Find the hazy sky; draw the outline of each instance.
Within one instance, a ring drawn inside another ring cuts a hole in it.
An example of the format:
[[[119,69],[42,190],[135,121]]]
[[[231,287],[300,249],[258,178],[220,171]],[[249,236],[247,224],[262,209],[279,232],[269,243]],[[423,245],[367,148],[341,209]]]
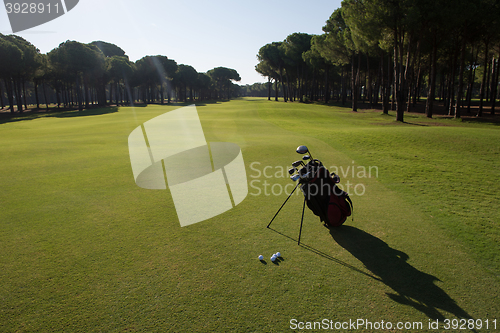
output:
[[[281,41],[294,32],[302,32],[312,34],[322,34],[321,29],[333,11],[340,6],[341,0],[311,0],[307,1],[287,0],[258,0],[254,1],[220,0],[157,1],[107,0],[80,0],[77,6],[66,14],[49,22],[31,29],[16,33],[36,46],[43,54],[48,52],[66,40],[74,40],[84,43],[100,40],[116,44],[124,50],[131,60],[135,61],[147,55],[164,55],[180,64],[192,65],[198,72],[205,72],[215,67],[222,66],[237,70],[242,79],[240,84],[249,84],[266,80],[253,69],[257,62],[256,55],[261,46],[274,41]],[[5,8],[0,8],[0,32],[4,34],[12,33]]]

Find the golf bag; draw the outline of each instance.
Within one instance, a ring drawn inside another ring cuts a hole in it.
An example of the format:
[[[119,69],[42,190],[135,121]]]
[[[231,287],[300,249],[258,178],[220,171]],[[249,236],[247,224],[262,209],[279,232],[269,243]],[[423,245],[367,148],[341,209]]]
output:
[[[336,227],[340,226],[346,221],[347,217],[351,215],[353,207],[352,202],[346,192],[338,188],[336,184],[340,182],[339,176],[329,172],[318,159],[312,159],[298,172],[302,177],[301,191],[303,192],[308,208],[326,224],[331,227]]]
[[[295,191],[299,186],[304,195],[304,199],[302,207],[302,215],[299,232],[298,241],[298,245],[300,245],[304,215],[305,205],[316,215],[329,227],[340,227],[352,213],[353,205],[347,193],[338,188],[336,184],[340,182],[339,176],[329,172],[318,159],[313,159],[307,147],[302,145],[295,149],[297,153],[304,155],[302,159],[292,163],[293,168],[289,169],[290,179],[297,183],[293,190],[288,196],[271,220],[267,226],[268,229],[276,217]],[[303,154],[309,153],[308,156]],[[303,162],[308,160],[308,163]]]

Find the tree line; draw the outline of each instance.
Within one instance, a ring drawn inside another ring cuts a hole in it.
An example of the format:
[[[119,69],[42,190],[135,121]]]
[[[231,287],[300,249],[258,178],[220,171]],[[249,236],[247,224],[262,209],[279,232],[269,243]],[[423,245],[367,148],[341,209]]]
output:
[[[268,97],[268,83],[263,83],[257,82],[252,84],[240,85],[240,87],[239,92],[241,96],[256,97]],[[281,97],[284,96],[278,90],[278,96]]]
[[[328,102],[333,99],[344,104],[348,100],[352,101],[352,111],[357,111],[359,101],[369,103],[370,107],[380,104],[385,114],[389,109],[396,110],[397,121],[403,121],[405,111],[409,111],[422,98],[426,97],[425,114],[432,118],[438,98],[449,114],[459,119],[464,111],[471,113],[472,98],[479,99],[478,109],[474,109],[475,116],[482,116],[487,104],[494,115],[498,91],[500,44],[500,2],[495,0],[343,0],[340,8],[334,11],[322,29],[324,33],[320,35],[293,33],[283,41],[270,43],[261,47],[257,55],[259,62],[256,66],[256,71],[268,78],[268,99],[271,99],[271,91],[275,90],[275,101],[280,90],[284,101],[308,98]]]
[[[44,105],[48,110],[50,104],[70,108],[76,107],[80,110],[94,106],[100,107],[112,104],[121,105],[129,105],[133,103],[169,103],[174,99],[178,102],[223,99],[230,99],[239,93],[239,86],[232,82],[241,80],[237,70],[224,67],[216,67],[204,73],[197,72],[192,66],[181,64],[163,55],[145,56],[135,62],[131,61],[121,48],[108,42],[96,41],[86,44],[75,41],[66,41],[46,54],[42,54],[36,47],[21,37],[14,35],[0,35],[0,108],[10,108],[11,113],[22,112],[30,105],[35,105],[39,109]]]

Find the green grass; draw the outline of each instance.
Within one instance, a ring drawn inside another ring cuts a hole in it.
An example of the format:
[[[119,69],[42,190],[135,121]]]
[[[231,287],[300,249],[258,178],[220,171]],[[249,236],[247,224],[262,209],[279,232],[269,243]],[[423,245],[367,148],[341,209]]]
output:
[[[498,212],[500,132],[498,126],[406,115],[407,124],[397,124],[393,117],[370,111],[351,113],[347,109],[309,104],[269,102],[260,98],[202,105],[198,109],[207,141],[235,142],[241,147],[250,183],[249,194],[240,205],[221,215],[181,229],[169,191],[140,189],[133,181],[126,138],[137,125],[179,106],[124,107],[112,110],[60,113],[0,124],[0,155],[2,159],[0,179],[0,332],[288,332],[292,317],[300,321],[347,321],[361,318],[376,322],[422,322],[425,329],[430,319],[461,318],[500,320],[500,280]],[[339,168],[377,166],[379,175],[370,178],[349,174],[341,179],[364,189],[363,195],[351,195],[355,205],[354,218],[341,228],[331,231],[323,227],[312,213],[306,210],[301,246],[296,245],[302,205],[301,196],[293,196],[273,223],[271,231],[265,227],[287,195],[265,195],[263,184],[286,186],[292,181],[275,173],[299,158],[294,149],[302,143],[309,147],[314,157]],[[275,265],[267,257],[280,250],[284,259]],[[258,254],[266,256],[266,265],[257,261]],[[266,175],[259,173],[266,166],[272,167]]]
[[[322,112],[307,119],[305,125],[315,129],[309,135],[323,141],[347,154],[362,167],[377,166],[380,180],[385,186],[402,194],[405,198],[432,218],[453,237],[465,243],[481,262],[500,278],[500,256],[496,245],[500,240],[500,230],[497,225],[500,220],[500,212],[497,208],[500,203],[500,199],[495,193],[500,193],[500,170],[497,165],[500,160],[499,126],[489,125],[465,124],[459,121],[447,119],[428,119],[422,116],[406,115],[407,124],[395,123],[393,115],[385,116],[375,111],[364,111],[354,114],[346,110],[340,112],[337,108],[332,115],[332,108],[316,106]],[[280,115],[274,110],[261,112],[267,120],[290,131],[301,131],[305,120],[296,121],[298,114],[288,111],[286,116]]]

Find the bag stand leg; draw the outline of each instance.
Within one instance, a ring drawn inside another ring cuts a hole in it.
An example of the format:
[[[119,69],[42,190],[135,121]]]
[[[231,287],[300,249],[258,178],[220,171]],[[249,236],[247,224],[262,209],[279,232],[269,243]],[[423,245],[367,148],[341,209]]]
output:
[[[304,213],[306,201],[306,198],[304,197],[303,207],[302,211],[302,215],[301,220],[299,234],[298,241],[298,245],[300,245],[301,234],[303,223]]]
[[[296,189],[298,187],[299,183],[297,183],[297,184],[293,190],[289,195],[287,198],[278,210],[271,220],[267,226],[268,229],[275,218],[278,214],[289,199]]]

